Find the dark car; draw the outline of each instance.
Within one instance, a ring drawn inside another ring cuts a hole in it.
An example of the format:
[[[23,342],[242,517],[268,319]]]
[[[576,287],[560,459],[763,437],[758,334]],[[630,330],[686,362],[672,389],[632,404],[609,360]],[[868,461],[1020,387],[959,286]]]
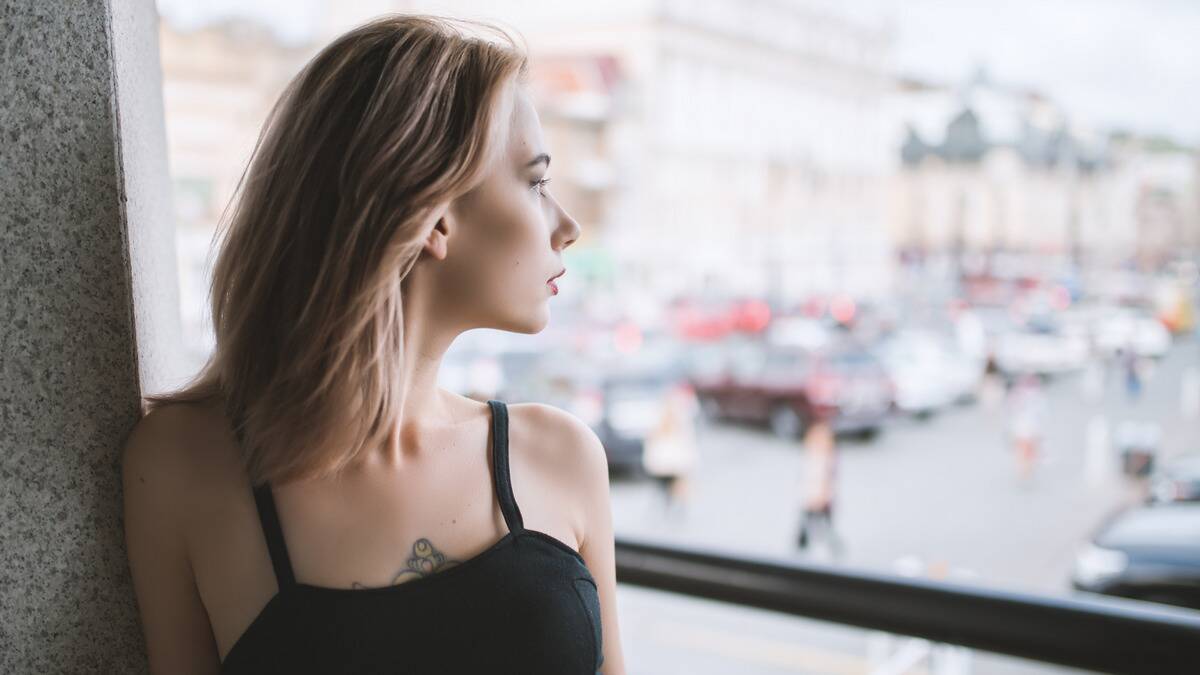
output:
[[[1151,479],[1150,500],[1155,502],[1200,501],[1200,452],[1191,452],[1171,458]]]
[[[1200,609],[1200,502],[1178,502],[1135,507],[1122,511],[1107,519],[1092,540],[1079,551],[1071,581],[1072,587],[1078,590]]]
[[[870,435],[878,431],[886,420],[894,402],[894,386],[879,361],[866,350],[856,345],[842,345],[816,350],[753,343],[734,350],[724,367],[705,375],[693,374],[692,383],[702,409],[708,418],[766,423],[777,436],[797,439],[815,419],[828,419],[836,432],[857,432]]]

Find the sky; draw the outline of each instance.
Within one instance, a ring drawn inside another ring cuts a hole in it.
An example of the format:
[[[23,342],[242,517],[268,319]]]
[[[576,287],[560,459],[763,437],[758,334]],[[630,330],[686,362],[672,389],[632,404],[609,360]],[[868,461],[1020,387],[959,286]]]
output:
[[[1142,134],[1164,134],[1186,144],[1200,147],[1200,0],[844,0],[831,4],[875,21],[892,17],[897,32],[892,54],[895,71],[950,83],[961,81],[980,63],[996,82],[1034,88],[1058,102],[1083,121],[1101,128],[1125,128]],[[196,26],[230,15],[255,17],[272,26],[281,39],[295,43],[309,38],[322,15],[325,0],[156,0],[162,16],[182,27]],[[590,5],[594,0],[575,0]]]

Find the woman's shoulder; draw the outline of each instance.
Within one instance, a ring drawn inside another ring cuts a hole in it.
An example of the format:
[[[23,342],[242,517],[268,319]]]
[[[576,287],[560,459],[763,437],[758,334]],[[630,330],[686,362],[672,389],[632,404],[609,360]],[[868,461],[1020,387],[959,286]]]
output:
[[[137,422],[126,439],[122,452],[122,466],[126,479],[151,480],[163,487],[162,497],[183,500],[201,497],[207,486],[228,482],[236,468],[236,455],[231,426],[223,414],[220,405],[213,403],[169,403],[154,408]]]
[[[607,482],[608,469],[607,458],[603,445],[594,431],[576,415],[559,407],[539,402],[524,402],[508,405],[510,420],[509,439],[510,447],[553,475],[556,480],[579,489],[588,489]]]
[[[510,415],[510,441],[519,435],[523,440],[534,441],[526,445],[556,455],[585,453],[603,448],[595,432],[584,422],[575,415],[561,408],[548,404],[537,402],[524,402],[507,405]]]

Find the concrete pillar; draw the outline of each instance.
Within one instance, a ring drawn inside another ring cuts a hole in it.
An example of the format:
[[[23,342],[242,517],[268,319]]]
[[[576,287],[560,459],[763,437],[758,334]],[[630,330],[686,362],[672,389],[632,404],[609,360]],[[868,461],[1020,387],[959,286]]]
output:
[[[178,298],[162,106],[156,11],[152,0],[8,0],[0,6],[0,673],[145,673],[144,644],[124,548],[119,449],[140,412],[140,393],[169,387],[180,381]]]

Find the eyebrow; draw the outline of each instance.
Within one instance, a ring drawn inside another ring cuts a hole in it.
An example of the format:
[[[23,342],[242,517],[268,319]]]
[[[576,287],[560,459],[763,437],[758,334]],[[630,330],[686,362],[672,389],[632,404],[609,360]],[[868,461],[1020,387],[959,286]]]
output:
[[[541,153],[535,157],[530,161],[526,165],[526,167],[530,167],[544,161],[548,167],[551,160],[550,155],[545,153]]]

